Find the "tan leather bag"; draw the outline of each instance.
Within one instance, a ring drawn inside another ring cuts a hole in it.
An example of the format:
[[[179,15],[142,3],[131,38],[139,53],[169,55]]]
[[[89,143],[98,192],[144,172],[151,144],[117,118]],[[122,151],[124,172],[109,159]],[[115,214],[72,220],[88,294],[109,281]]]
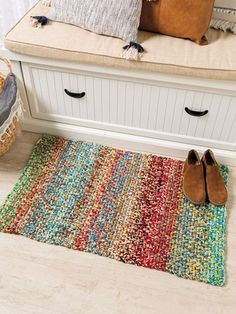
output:
[[[214,0],[161,0],[151,1],[143,0],[143,5],[140,24],[140,29],[147,31],[160,33],[171,36],[189,39],[201,45],[206,45],[208,42],[205,36],[210,24],[214,5]]]

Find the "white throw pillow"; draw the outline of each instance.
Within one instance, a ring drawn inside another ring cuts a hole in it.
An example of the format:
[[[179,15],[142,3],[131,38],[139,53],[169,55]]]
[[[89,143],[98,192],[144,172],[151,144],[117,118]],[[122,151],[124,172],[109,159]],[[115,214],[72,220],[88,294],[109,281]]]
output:
[[[236,34],[236,0],[216,0],[215,2],[215,6],[211,23],[211,27],[225,31],[231,31]]]
[[[120,38],[129,43],[130,44],[124,47],[127,54],[125,57],[129,59],[137,59],[138,56],[143,50],[141,46],[137,44],[138,27],[139,27],[142,4],[142,0],[51,0],[51,7],[48,18],[52,20],[59,21],[75,25],[85,29],[96,33]]]

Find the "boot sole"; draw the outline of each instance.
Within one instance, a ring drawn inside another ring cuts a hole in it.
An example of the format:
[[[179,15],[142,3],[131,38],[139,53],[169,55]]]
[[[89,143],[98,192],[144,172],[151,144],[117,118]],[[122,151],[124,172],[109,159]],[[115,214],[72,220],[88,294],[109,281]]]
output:
[[[184,190],[183,189],[183,193],[186,198],[192,203],[195,205],[201,205],[205,204],[206,200],[205,200],[201,202],[196,202],[191,200],[186,194]]]
[[[215,206],[222,206],[226,205],[227,201],[223,203],[219,204],[217,204],[209,200],[210,203]]]

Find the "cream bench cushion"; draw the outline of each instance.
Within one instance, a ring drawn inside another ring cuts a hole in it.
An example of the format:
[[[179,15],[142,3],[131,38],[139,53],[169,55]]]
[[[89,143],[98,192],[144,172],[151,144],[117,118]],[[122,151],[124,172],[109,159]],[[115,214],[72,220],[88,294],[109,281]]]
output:
[[[209,30],[208,36],[210,44],[207,46],[199,46],[190,41],[161,35],[144,32],[139,32],[139,41],[146,50],[140,61],[129,61],[122,58],[122,47],[125,43],[121,39],[98,35],[75,26],[56,22],[50,23],[41,29],[31,27],[30,22],[30,16],[39,15],[47,15],[49,8],[44,6],[39,1],[9,32],[6,36],[5,43],[6,48],[17,53],[39,57],[72,61],[136,70],[176,74],[214,79],[227,80],[236,80],[236,36],[232,34],[214,30]]]

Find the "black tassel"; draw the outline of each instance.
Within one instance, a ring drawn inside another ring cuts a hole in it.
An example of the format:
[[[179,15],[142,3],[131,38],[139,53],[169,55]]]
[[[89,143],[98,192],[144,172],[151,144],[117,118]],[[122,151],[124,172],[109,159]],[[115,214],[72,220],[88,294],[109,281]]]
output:
[[[124,52],[123,53],[123,57],[129,60],[135,60],[137,61],[140,57],[140,55],[144,52],[144,48],[139,44],[135,42],[130,42],[129,44],[123,47]]]
[[[139,53],[143,53],[144,52],[144,48],[139,44],[135,42],[130,42],[129,45],[124,46],[123,49],[126,50],[130,49],[131,48],[135,48]]]
[[[47,17],[45,16],[31,16],[32,24],[32,26],[37,27],[41,27],[49,23],[47,22],[49,21]]]

